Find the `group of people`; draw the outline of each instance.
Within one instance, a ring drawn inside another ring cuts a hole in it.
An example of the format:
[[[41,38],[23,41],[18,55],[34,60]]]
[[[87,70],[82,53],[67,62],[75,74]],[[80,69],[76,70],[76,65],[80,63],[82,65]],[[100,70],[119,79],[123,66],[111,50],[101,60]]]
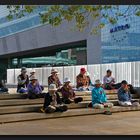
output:
[[[124,79],[121,83],[115,83],[115,80],[113,76],[112,78],[112,72],[111,70],[107,70],[107,72],[103,79],[103,85],[100,80],[96,79],[94,85],[92,82],[89,74],[86,70],[85,68],[81,68],[79,73],[76,78],[76,88],[72,85],[70,80],[67,76],[64,80],[64,83],[62,84],[58,76],[59,72],[55,69],[51,69],[51,74],[48,78],[48,93],[43,92],[44,88],[41,84],[40,86],[38,79],[36,77],[35,70],[31,70],[30,76],[27,75],[27,71],[25,67],[24,66],[21,70],[21,74],[17,77],[18,81],[17,92],[22,93],[28,92],[28,99],[44,98],[44,105],[42,111],[47,112],[45,113],[50,113],[58,111],[61,112],[65,111],[68,109],[66,105],[67,104],[74,103],[78,103],[83,101],[83,97],[76,97],[75,94],[75,90],[80,91],[86,91],[91,90],[90,86],[94,87],[92,89],[92,102],[87,106],[95,108],[99,109],[108,108],[114,107],[112,103],[108,102],[105,90],[117,89],[118,93],[118,101],[119,105],[124,106],[129,106],[134,105],[132,106],[137,106],[140,104],[136,101],[132,100],[131,94],[134,94],[135,92],[132,85],[128,84]],[[110,114],[110,111],[106,111],[107,114]],[[62,99],[60,96],[61,93]]]

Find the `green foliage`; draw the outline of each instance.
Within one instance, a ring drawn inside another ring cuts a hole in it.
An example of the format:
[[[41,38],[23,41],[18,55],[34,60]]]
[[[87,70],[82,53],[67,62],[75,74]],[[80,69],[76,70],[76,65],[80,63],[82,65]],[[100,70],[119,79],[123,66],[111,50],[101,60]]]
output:
[[[114,17],[109,17],[109,21],[112,25],[113,24],[117,23],[117,19],[113,18]]]
[[[138,16],[140,16],[140,11],[137,11],[135,14]]]
[[[53,26],[57,26],[59,25],[65,20],[69,22],[73,20],[75,20],[76,23],[75,24],[76,28],[80,31],[83,31],[89,24],[88,18],[91,16],[95,22],[99,17],[103,18],[108,23],[113,24],[117,23],[118,17],[122,17],[127,16],[131,13],[128,12],[134,10],[136,15],[139,16],[140,16],[140,10],[139,6],[133,6],[133,8],[130,6],[128,6],[128,8],[126,11],[122,12],[119,10],[119,6],[117,5],[75,5],[49,5],[51,6],[46,6],[46,11],[43,13],[38,14],[40,15],[41,22],[44,24],[45,23],[51,24]],[[35,9],[39,7],[39,6],[26,5],[21,8],[21,6],[17,5],[8,5],[7,7],[9,10],[9,15],[6,17],[10,20],[15,16],[19,18],[23,17],[26,13],[30,13],[34,12]],[[98,26],[93,28],[92,32],[97,33],[98,31],[98,29],[102,28],[106,25],[105,24],[104,22],[101,22]]]

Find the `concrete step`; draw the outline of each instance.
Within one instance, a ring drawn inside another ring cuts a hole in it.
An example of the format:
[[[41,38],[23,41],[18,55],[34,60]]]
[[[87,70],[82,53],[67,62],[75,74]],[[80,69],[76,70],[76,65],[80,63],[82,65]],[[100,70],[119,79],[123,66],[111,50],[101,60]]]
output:
[[[8,106],[0,107],[0,115],[3,114],[9,114],[18,113],[33,112],[38,112],[39,108],[43,107],[42,106],[42,104],[36,104],[34,105],[29,105],[15,106]]]
[[[90,91],[75,91],[76,96],[86,96],[91,95],[92,92]],[[108,95],[117,94],[117,90],[105,90],[106,94]],[[60,96],[62,95],[60,94],[62,93],[58,92]]]
[[[107,95],[108,100],[111,100],[118,99],[118,96],[115,94],[109,94],[111,95]],[[82,97],[84,101],[91,101],[91,97],[92,99],[91,95],[87,95],[89,96],[80,96]],[[132,94],[132,98],[135,99],[140,97],[136,94]]]
[[[87,95],[91,95],[91,91],[75,91],[75,94],[78,96]],[[106,94],[110,94],[108,95],[113,94],[117,94],[117,90],[105,90]]]
[[[9,114],[18,113],[22,113],[25,112],[23,113],[30,112],[39,112],[39,109],[44,105],[42,104],[34,104],[32,105],[27,105],[13,106],[6,106],[0,107],[0,115],[3,114]],[[87,107],[90,102],[81,103],[83,102],[76,104],[75,103],[69,104],[67,105],[69,109],[85,108],[87,108]]]
[[[25,98],[25,97],[27,93],[26,94],[12,93],[8,94],[10,93],[6,92],[4,93],[0,93],[0,100],[5,99],[14,99],[18,98],[16,99],[24,98]],[[79,91],[75,91],[77,97],[78,96],[91,95],[91,91],[81,91],[83,92]],[[105,90],[106,94],[110,94],[108,95],[113,94],[117,94],[117,90]],[[60,95],[62,94],[60,93],[59,93]]]
[[[25,95],[15,94],[17,95],[7,95],[9,96],[5,95],[1,95],[0,97],[2,96],[6,97],[2,100],[0,100],[0,107],[3,106],[13,106],[26,105],[41,104],[45,103],[44,102],[44,99],[43,98],[39,99],[21,99],[19,98]],[[114,94],[112,95],[107,95],[109,101],[110,100],[115,100],[119,99],[116,97],[118,96]],[[88,96],[80,96],[83,97],[83,101],[91,101],[91,97],[90,95]],[[134,94],[132,95],[133,99],[139,99],[138,95]],[[17,97],[20,99],[15,98]]]
[[[83,108],[81,109],[69,109],[68,111],[61,113],[58,112],[49,114],[41,113],[24,113],[14,114],[10,114],[0,115],[0,122],[1,124],[4,123],[18,122],[25,121],[29,121],[45,119],[61,118],[68,117],[77,116],[92,115],[101,114],[105,111],[104,110],[98,109],[87,108]],[[140,106],[138,107],[126,107],[114,106],[111,110],[112,113],[122,112],[135,111],[140,111]]]
[[[12,99],[4,100],[0,100],[0,107],[3,106],[14,106],[27,105],[39,104],[43,104],[44,103],[44,99],[42,98],[38,99],[32,99],[34,100],[28,99]]]
[[[43,105],[44,104],[35,104],[31,105],[27,105],[13,106],[6,106],[0,107],[0,115],[3,114],[8,114],[19,113],[34,112],[38,112],[39,110]],[[85,108],[89,108],[87,107],[88,105],[91,101],[85,101],[77,104],[73,103],[71,104],[67,104],[68,108],[71,109]],[[116,100],[110,100],[110,102],[112,102],[115,106],[118,105],[118,101]],[[140,100],[138,99],[137,99],[138,101]]]
[[[118,106],[119,104],[118,105],[118,100],[116,99],[112,100],[107,100],[110,102],[114,104],[114,106]],[[87,104],[85,106],[86,108],[87,106],[91,101],[82,101],[81,104]],[[133,99],[131,100],[135,100],[139,102],[140,102],[140,99]],[[83,106],[84,106],[84,105],[83,105]]]
[[[23,99],[28,95],[26,94],[20,94],[17,93],[13,94],[0,94],[0,100],[11,99]]]

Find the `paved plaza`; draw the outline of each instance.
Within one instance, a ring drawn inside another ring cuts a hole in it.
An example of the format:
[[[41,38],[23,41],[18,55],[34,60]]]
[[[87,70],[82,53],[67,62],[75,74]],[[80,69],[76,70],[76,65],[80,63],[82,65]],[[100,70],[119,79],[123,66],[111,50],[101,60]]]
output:
[[[135,111],[133,112],[129,112],[113,113],[115,114],[109,116],[100,114],[101,115],[97,115],[81,116],[75,117],[61,118],[44,120],[32,121],[21,122],[13,123],[1,124],[0,127],[0,134],[3,135],[120,135],[133,135],[140,134],[140,111]]]

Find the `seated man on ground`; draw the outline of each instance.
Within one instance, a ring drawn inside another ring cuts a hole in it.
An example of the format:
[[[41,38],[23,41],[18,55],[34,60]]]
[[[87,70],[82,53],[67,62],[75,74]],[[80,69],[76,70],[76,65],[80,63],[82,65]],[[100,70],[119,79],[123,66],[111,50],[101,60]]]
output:
[[[131,97],[130,87],[128,85],[127,81],[124,80],[121,82],[121,86],[118,91],[118,101],[119,105],[124,106],[139,106],[139,102],[135,101],[132,101],[132,95]]]
[[[48,78],[48,86],[51,84],[55,84],[57,89],[60,89],[62,85],[59,79],[58,74],[59,74],[57,70],[56,69],[52,69],[51,72],[51,74]]]
[[[8,87],[7,89],[2,81],[0,81],[0,93],[7,92],[8,92]]]
[[[77,90],[82,91],[90,90],[89,89],[89,79],[86,74],[86,69],[85,68],[81,68],[80,70],[80,74],[76,77],[76,81],[77,85],[76,86]]]
[[[27,86],[29,83],[29,78],[27,74],[26,75],[27,71],[25,67],[22,67],[21,72],[21,73],[17,78],[18,81],[17,90],[18,93],[26,93],[27,91]]]
[[[70,84],[71,82],[69,78],[65,78],[64,80],[64,84],[62,88],[60,90],[62,94],[62,100],[65,104],[69,104],[74,102],[75,103],[81,102],[83,99],[82,97],[75,97],[75,93],[74,90],[73,90],[71,85]]]
[[[107,70],[106,77],[105,75],[103,79],[104,89],[110,90],[113,89],[117,89],[121,87],[121,84],[119,83],[115,84],[115,80],[114,77],[110,76],[112,75],[112,71],[111,70]]]
[[[42,93],[42,88],[39,83],[36,77],[33,75],[30,79],[31,82],[29,83],[27,87],[28,91],[28,98],[30,99],[43,98],[44,98],[46,93]]]
[[[67,111],[68,107],[67,109],[67,106],[62,104],[62,101],[59,95],[56,91],[57,91],[56,85],[54,84],[50,84],[49,87],[49,91],[45,96],[45,98],[44,107],[43,107],[45,112],[47,113],[58,112],[62,112]]]
[[[107,97],[105,92],[103,88],[101,86],[102,82],[101,84],[100,80],[96,80],[95,83],[95,87],[92,91],[92,107],[97,109],[101,109],[105,107],[112,108],[113,106],[113,104],[107,101]]]

